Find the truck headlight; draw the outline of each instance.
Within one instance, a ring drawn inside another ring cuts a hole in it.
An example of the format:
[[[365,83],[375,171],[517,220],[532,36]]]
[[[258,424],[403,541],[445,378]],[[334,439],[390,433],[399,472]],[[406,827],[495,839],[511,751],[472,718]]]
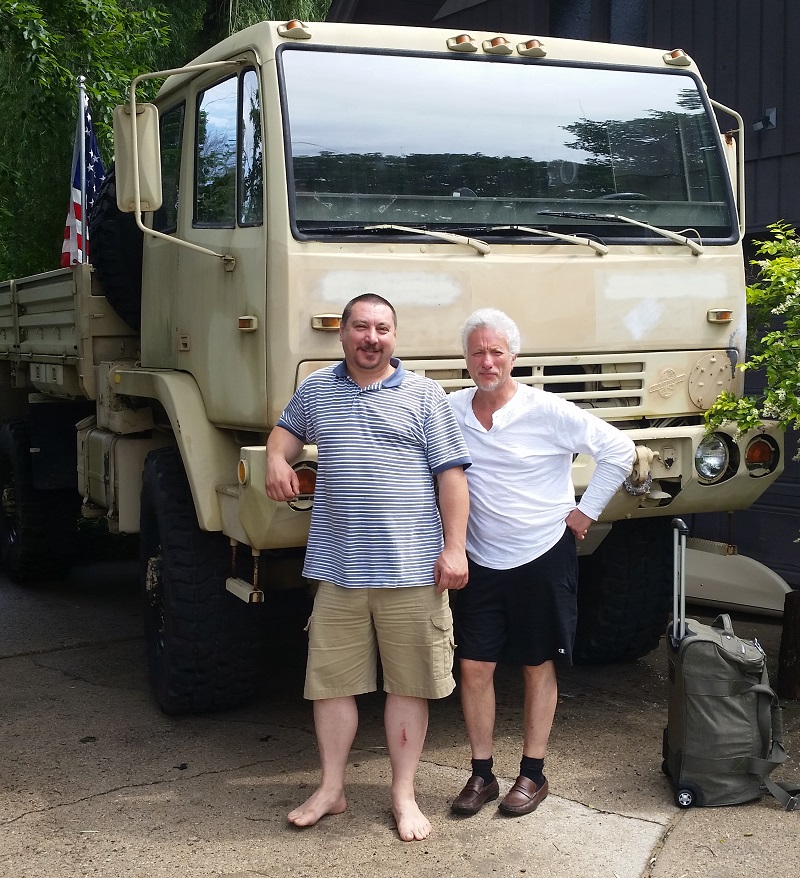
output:
[[[729,470],[731,459],[731,450],[728,437],[724,434],[715,433],[709,436],[704,437],[697,447],[694,457],[696,470],[702,481],[706,483],[713,483],[722,479]]]

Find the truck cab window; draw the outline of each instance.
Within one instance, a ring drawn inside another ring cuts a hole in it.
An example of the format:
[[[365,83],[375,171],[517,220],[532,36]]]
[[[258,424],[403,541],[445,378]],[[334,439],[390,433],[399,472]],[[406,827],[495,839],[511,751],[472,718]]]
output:
[[[195,168],[195,187],[196,193],[195,224],[199,226],[215,226],[232,227],[235,221],[237,115],[237,78],[231,77],[212,86],[198,96],[197,113]]]
[[[176,232],[177,224],[183,124],[186,104],[182,103],[160,115],[160,135],[163,201],[161,207],[154,215],[154,227],[158,232]]]
[[[247,69],[238,77],[230,77],[213,85],[198,96],[195,162],[195,226],[233,227],[237,221],[241,225],[257,225],[263,221],[263,152],[258,77],[255,70]]]
[[[240,121],[241,125],[239,208],[238,220],[241,225],[249,225],[260,224],[263,219],[263,154],[260,106],[257,75],[255,70],[249,69],[242,76]]]

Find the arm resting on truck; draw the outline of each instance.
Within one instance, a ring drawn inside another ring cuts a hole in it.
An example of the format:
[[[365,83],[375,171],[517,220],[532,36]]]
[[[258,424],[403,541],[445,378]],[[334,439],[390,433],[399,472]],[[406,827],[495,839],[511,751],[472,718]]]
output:
[[[265,485],[267,496],[274,501],[279,502],[291,500],[299,494],[299,483],[298,476],[289,463],[301,453],[304,443],[291,432],[281,427],[275,427],[269,436],[266,448],[267,462]]]

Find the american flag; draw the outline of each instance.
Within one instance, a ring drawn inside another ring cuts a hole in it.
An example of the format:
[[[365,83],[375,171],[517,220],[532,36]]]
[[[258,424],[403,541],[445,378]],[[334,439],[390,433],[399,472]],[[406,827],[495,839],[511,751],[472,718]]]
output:
[[[84,95],[83,101],[84,111],[78,118],[73,156],[71,199],[65,227],[61,259],[61,267],[68,267],[73,264],[88,262],[89,256],[88,227],[84,219],[82,194],[80,137],[84,136],[85,152],[85,205],[87,218],[105,176],[105,172],[94,131],[88,100]]]

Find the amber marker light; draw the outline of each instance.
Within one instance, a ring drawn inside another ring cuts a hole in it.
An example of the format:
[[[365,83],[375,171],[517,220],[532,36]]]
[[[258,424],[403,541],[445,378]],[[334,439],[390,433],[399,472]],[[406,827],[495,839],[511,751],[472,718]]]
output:
[[[294,510],[302,512],[310,510],[313,506],[317,470],[314,462],[306,460],[296,463],[292,467],[298,477],[299,488],[297,496],[291,500],[287,501],[287,505]]]
[[[453,51],[466,52],[473,52],[477,51],[478,47],[474,40],[469,34],[464,33],[455,37],[449,38],[446,43],[448,48]]]
[[[278,27],[278,32],[280,36],[292,39],[309,39],[311,34],[306,24],[298,19],[293,19]]]
[[[245,460],[240,459],[238,463],[237,472],[238,480],[240,485],[245,486],[247,485],[249,478],[248,466]]]
[[[485,52],[491,54],[499,54],[504,55],[511,54],[513,50],[509,41],[500,35],[482,43],[482,47]]]
[[[521,55],[529,57],[545,57],[547,53],[544,45],[539,39],[533,38],[525,42],[517,44],[517,52]]]
[[[777,467],[779,460],[779,450],[776,443],[769,437],[761,435],[751,440],[748,444],[745,451],[745,463],[750,476],[759,477],[772,473]]]
[[[662,56],[664,63],[673,66],[690,66],[691,60],[687,54],[683,49],[678,48],[666,53]]]
[[[303,463],[298,465],[295,469],[298,477],[299,487],[299,495],[313,495],[315,491],[316,475],[316,469],[311,466],[307,463]]]
[[[341,315],[333,314],[320,314],[312,316],[311,321],[312,329],[319,331],[333,332],[339,330],[341,326]]]
[[[707,313],[707,320],[711,323],[728,323],[732,321],[732,315],[733,313],[731,309],[710,309]]]

